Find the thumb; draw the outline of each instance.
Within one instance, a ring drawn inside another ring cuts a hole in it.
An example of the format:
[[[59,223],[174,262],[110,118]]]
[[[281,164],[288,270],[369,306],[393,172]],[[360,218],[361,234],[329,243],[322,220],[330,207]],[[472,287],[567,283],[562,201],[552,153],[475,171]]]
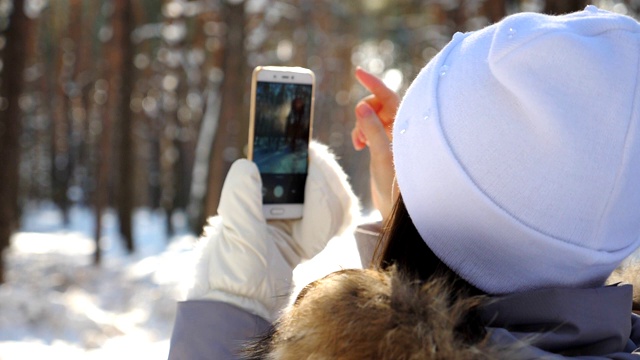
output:
[[[266,224],[262,210],[262,184],[259,172],[257,166],[252,162],[246,159],[238,159],[232,165],[225,180],[221,194],[220,203],[218,209],[218,213],[222,218],[222,222],[225,228],[239,234],[249,237],[260,237],[264,236],[264,228]]]

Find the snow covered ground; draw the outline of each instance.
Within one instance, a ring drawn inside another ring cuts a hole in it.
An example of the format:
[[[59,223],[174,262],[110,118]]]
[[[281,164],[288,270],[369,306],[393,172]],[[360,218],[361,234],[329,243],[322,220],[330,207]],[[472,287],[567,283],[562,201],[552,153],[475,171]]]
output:
[[[6,252],[7,282],[0,286],[0,360],[33,359],[37,358],[58,359],[167,359],[176,301],[182,299],[184,291],[182,285],[192,272],[196,235],[188,232],[185,217],[179,214],[172,218],[177,234],[169,239],[165,233],[165,216],[159,212],[139,209],[134,216],[134,234],[137,250],[132,256],[127,255],[117,235],[117,220],[113,213],[107,212],[103,219],[103,263],[97,268],[92,261],[95,244],[93,239],[94,219],[90,209],[77,207],[72,209],[69,226],[63,226],[60,212],[53,206],[45,204],[26,208],[22,228],[13,238],[11,248]],[[332,239],[324,251],[315,258],[299,266],[294,273],[298,289],[307,283],[332,271],[347,267],[359,267],[360,261],[352,238]]]
[[[72,208],[70,225],[63,227],[61,215],[55,208],[46,205],[26,209],[22,230],[13,237],[11,249],[4,255],[7,262],[7,283],[0,285],[0,360],[40,358],[59,359],[166,359],[175,311],[175,303],[182,295],[181,282],[191,269],[191,250],[196,239],[195,235],[187,232],[184,217],[176,215],[173,219],[179,234],[169,239],[165,234],[165,218],[163,214],[144,210],[137,211],[134,217],[134,231],[138,250],[133,256],[127,256],[116,234],[117,218],[111,213],[105,214],[102,244],[104,262],[97,268],[92,261],[95,244],[92,238],[94,221],[91,211],[81,208]]]

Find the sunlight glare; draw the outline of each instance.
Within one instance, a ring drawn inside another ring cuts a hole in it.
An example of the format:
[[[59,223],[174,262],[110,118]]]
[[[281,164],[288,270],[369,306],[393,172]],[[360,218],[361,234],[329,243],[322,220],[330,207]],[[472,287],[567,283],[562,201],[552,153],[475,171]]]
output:
[[[402,84],[403,80],[403,76],[402,72],[398,69],[390,69],[386,71],[383,75],[382,79],[386,86],[395,92],[398,92]]]
[[[95,242],[80,233],[49,234],[21,232],[13,236],[11,248],[18,252],[36,254],[56,253],[72,255],[91,255],[95,250]]]

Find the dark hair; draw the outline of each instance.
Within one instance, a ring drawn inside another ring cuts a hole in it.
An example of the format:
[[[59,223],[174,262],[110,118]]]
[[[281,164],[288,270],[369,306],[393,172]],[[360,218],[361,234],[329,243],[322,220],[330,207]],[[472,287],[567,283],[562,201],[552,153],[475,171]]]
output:
[[[390,216],[385,224],[374,253],[373,266],[385,270],[394,266],[400,271],[422,283],[444,278],[450,286],[452,303],[465,298],[488,295],[463,279],[438,258],[421,237],[408,212],[401,195],[398,197]],[[476,309],[471,309],[457,330],[461,337],[466,341],[472,343],[479,341],[484,338],[486,334],[484,324],[481,320]]]
[[[471,295],[484,295],[484,293],[460,277],[435,255],[422,238],[415,226],[408,212],[401,195],[399,196],[389,218],[384,227],[375,251],[373,265],[382,269],[386,269],[394,265],[401,271],[418,279],[422,282],[427,281],[434,277],[446,277],[457,285],[455,290],[464,290]]]

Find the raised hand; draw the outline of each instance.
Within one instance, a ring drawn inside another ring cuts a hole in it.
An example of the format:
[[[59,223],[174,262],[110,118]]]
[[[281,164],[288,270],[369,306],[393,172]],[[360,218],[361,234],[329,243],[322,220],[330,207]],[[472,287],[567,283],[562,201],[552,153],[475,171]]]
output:
[[[355,108],[356,122],[352,134],[353,147],[358,151],[368,147],[370,152],[370,169],[372,198],[375,206],[380,212],[384,220],[388,217],[398,193],[395,189],[394,180],[395,176],[391,148],[392,136],[391,134],[396,112],[400,102],[400,97],[385,85],[382,80],[362,69],[358,68],[355,73],[357,80],[372,93],[360,101]]]

